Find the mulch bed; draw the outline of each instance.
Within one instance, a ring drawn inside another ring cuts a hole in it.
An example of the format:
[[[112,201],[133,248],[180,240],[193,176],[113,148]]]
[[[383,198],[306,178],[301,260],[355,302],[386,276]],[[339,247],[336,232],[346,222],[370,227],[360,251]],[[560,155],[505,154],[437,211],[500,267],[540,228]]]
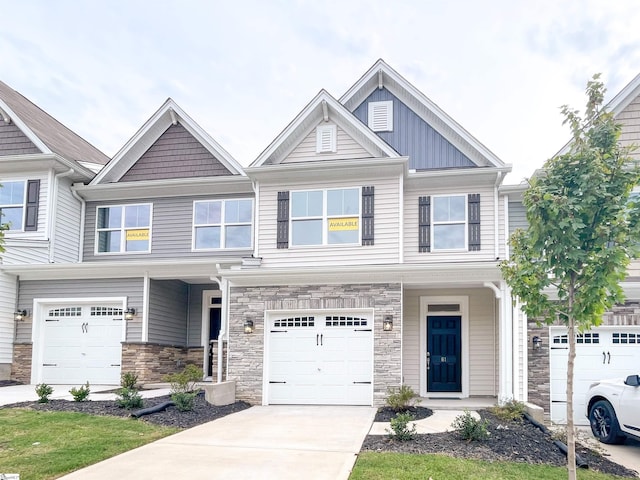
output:
[[[557,466],[566,466],[566,458],[552,442],[552,438],[542,432],[524,419],[512,421],[503,421],[499,419],[488,410],[479,410],[480,417],[489,421],[488,429],[490,436],[486,441],[466,441],[455,432],[428,434],[416,434],[412,440],[403,442],[394,439],[387,435],[367,435],[361,451],[408,453],[419,454],[441,454],[459,458],[493,461],[505,461],[534,464],[545,464]],[[587,463],[590,469],[610,474],[633,478],[637,477],[636,473],[605,458],[601,454],[581,445],[577,444],[576,451]]]
[[[428,417],[432,415],[433,411],[429,408],[418,406],[413,406],[406,409],[405,412],[411,413],[415,420],[420,420]],[[374,421],[377,422],[388,422],[397,415],[397,412],[389,407],[380,407],[377,412]]]

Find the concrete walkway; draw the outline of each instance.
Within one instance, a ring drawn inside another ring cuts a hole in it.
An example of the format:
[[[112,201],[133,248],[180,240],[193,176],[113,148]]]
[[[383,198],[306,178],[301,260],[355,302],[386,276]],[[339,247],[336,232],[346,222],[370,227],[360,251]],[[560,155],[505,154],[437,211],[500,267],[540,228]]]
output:
[[[5,386],[0,388],[0,406],[24,402],[34,402],[38,400],[38,396],[35,392],[35,385],[14,385],[10,386]],[[90,385],[90,394],[89,399],[94,401],[105,400],[115,400],[117,394],[103,392],[111,392],[119,388],[119,385]],[[68,391],[73,387],[79,388],[81,385],[70,385],[52,385],[53,393],[49,398],[52,399],[58,399],[73,400],[73,396]],[[143,398],[148,398],[166,395],[170,393],[170,388],[160,388],[156,389],[139,391]]]
[[[62,477],[67,480],[131,480],[158,478],[221,479],[286,480],[290,479],[321,480],[347,480],[363,441],[371,426],[376,410],[370,407],[292,406],[257,406],[219,419],[149,444]]]

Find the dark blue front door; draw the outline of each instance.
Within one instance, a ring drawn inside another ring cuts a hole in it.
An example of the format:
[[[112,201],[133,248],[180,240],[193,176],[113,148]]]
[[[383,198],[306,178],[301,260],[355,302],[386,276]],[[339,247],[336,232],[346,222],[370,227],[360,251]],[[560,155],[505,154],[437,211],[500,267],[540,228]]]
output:
[[[427,316],[427,392],[461,392],[461,316]]]

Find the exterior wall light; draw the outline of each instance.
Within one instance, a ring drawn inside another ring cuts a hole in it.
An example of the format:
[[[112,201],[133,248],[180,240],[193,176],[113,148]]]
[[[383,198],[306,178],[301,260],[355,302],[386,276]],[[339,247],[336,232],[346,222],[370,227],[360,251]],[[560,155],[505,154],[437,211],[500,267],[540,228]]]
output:
[[[136,313],[136,311],[134,308],[130,307],[126,309],[124,315],[125,320],[129,321],[133,319]]]
[[[534,336],[532,339],[533,348],[536,350],[537,350],[541,349],[542,343],[542,339],[538,336]]]
[[[383,321],[383,331],[392,331],[393,327],[393,316],[391,315],[385,315]]]
[[[23,310],[17,310],[14,314],[14,319],[17,321],[22,321],[26,318],[28,314],[27,310]]]
[[[249,334],[253,333],[254,329],[254,324],[252,320],[248,319],[244,321],[244,332],[245,334]]]

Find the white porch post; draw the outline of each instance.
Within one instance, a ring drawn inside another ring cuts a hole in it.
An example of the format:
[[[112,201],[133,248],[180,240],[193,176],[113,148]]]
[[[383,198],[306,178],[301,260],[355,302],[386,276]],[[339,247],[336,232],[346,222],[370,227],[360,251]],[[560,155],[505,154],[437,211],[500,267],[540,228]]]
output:
[[[514,398],[514,366],[515,364],[513,342],[514,337],[511,304],[511,298],[509,290],[505,282],[501,280],[500,285],[499,312],[500,361],[499,396],[498,401],[502,403]]]

